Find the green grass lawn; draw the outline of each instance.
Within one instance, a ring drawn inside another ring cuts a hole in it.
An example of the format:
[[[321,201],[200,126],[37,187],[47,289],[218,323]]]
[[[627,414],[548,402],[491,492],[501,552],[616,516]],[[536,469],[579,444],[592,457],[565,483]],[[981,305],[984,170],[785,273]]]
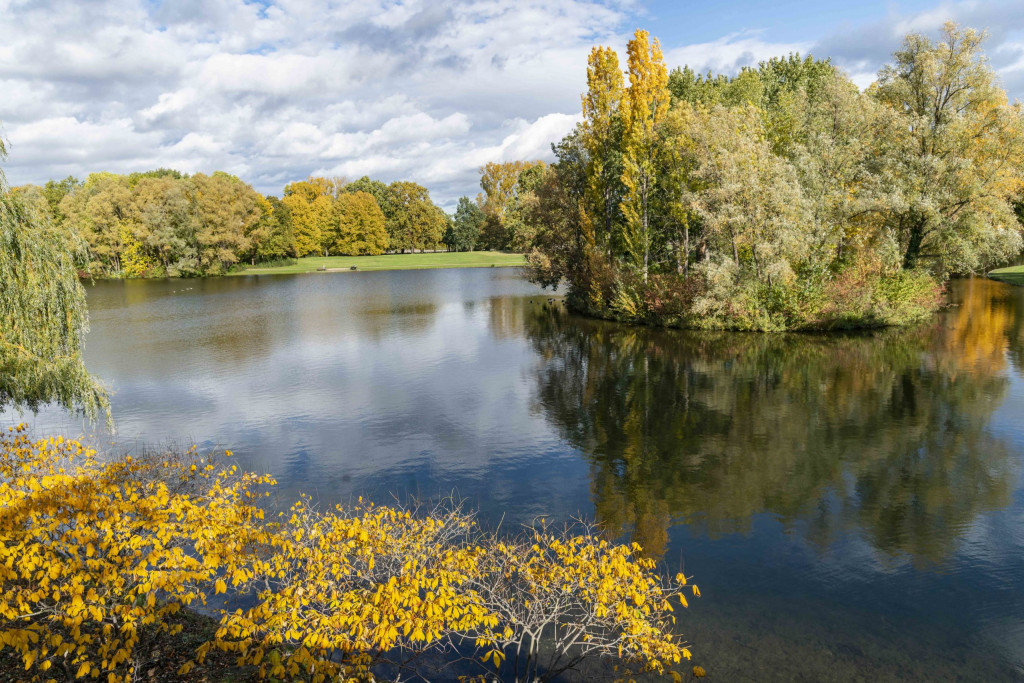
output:
[[[505,267],[525,265],[525,255],[491,251],[477,251],[473,252],[450,252],[403,254],[393,254],[377,256],[344,256],[316,257],[312,256],[295,259],[289,264],[269,266],[246,266],[230,274],[234,275],[267,274],[284,274],[314,272],[325,265],[328,270],[350,271],[352,265],[361,271],[427,269],[481,267]]]
[[[1011,284],[1024,286],[1024,265],[1010,267],[994,270],[988,273],[991,278]]]

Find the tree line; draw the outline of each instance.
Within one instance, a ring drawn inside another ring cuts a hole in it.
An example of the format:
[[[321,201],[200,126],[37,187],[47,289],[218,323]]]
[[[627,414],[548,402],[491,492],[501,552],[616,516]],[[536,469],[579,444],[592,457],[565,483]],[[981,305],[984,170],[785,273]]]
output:
[[[626,74],[612,49],[595,46],[589,58],[581,124],[553,147],[557,161],[522,183],[534,195],[516,197],[532,244],[532,278],[545,286],[567,281],[571,306],[592,315],[661,325],[769,330],[868,326],[907,323],[927,316],[940,303],[941,283],[950,276],[977,273],[1018,256],[1024,244],[1019,216],[1024,178],[1024,115],[1020,103],[1010,104],[982,50],[983,34],[948,23],[939,42],[913,33],[864,92],[828,61],[795,55],[767,60],[734,76],[699,74],[686,67],[667,71],[658,41],[640,30],[629,43]]]
[[[466,252],[478,248],[526,250],[530,243],[490,217],[500,206],[500,216],[521,215],[513,205],[517,192],[501,186],[501,200],[480,198],[480,206],[463,197],[452,217],[432,201],[428,189],[409,180],[386,183],[366,177],[350,182],[339,178],[313,177],[284,186],[282,198],[262,195],[238,177],[222,172],[188,175],[168,168],[130,174],[92,173],[83,181],[70,177],[41,186],[25,185],[9,190],[38,221],[68,232],[65,246],[81,271],[101,277],[193,276],[222,274],[241,263],[253,264],[314,255],[372,255],[443,249]],[[485,180],[495,175],[484,168]]]

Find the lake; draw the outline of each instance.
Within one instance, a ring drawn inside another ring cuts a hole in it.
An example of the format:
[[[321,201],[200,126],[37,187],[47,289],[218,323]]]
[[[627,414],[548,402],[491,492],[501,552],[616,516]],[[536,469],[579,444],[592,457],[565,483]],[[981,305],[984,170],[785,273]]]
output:
[[[324,503],[456,495],[480,510],[484,523],[509,525],[581,515],[600,520],[613,536],[632,536],[673,571],[683,567],[702,589],[679,622],[709,680],[1022,680],[1024,667],[1024,289],[978,279],[951,283],[951,307],[920,328],[831,336],[677,332],[641,329],[569,315],[560,300],[524,281],[517,269],[471,269],[94,283],[87,286],[91,323],[85,354],[88,369],[111,384],[118,433],[112,439],[56,409],[25,417],[38,433],[86,434],[118,451],[177,444],[231,448],[242,466],[275,475],[283,504],[304,490]]]

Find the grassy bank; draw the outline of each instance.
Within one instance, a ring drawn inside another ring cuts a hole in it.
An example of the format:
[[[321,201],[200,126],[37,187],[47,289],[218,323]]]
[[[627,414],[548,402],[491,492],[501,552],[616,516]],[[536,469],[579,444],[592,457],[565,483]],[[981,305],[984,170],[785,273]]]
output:
[[[307,257],[295,259],[288,263],[270,266],[262,265],[248,266],[232,272],[233,275],[250,274],[285,274],[315,272],[324,267],[329,271],[349,271],[353,266],[363,271],[482,267],[505,267],[525,265],[525,257],[519,254],[491,251],[475,251],[473,252],[450,252],[403,254],[392,254],[376,256],[355,256]]]
[[[988,273],[989,277],[1004,282],[1015,285],[1024,286],[1024,265],[1019,265],[995,270]]]

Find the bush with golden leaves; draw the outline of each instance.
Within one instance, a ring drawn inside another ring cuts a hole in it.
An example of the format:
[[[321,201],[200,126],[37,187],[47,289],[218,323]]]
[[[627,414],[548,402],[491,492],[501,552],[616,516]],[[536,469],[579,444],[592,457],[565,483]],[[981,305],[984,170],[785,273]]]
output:
[[[258,523],[263,514],[255,499],[260,486],[270,482],[266,477],[241,473],[198,458],[194,450],[176,458],[126,458],[105,462],[81,443],[61,438],[30,440],[21,425],[0,435],[0,646],[19,652],[27,675],[35,679],[98,677],[108,681],[129,681],[137,674],[139,642],[149,632],[173,630],[169,620],[177,611],[205,599],[217,577],[224,573],[245,576],[250,570],[250,547],[264,532]]]
[[[482,680],[547,680],[593,661],[616,663],[619,675],[642,672],[680,677],[675,668],[691,654],[674,629],[673,603],[686,605],[683,575],[666,581],[637,545],[608,543],[591,526],[579,524],[554,531],[542,524],[511,537],[482,531],[471,514],[450,503],[427,509],[363,504],[320,512],[307,496],[268,523],[259,500],[270,478],[237,471],[191,450],[182,455],[105,460],[79,443],[58,438],[31,441],[20,427],[0,436],[0,650],[14,648],[32,680],[90,678],[124,682],[138,677],[153,635],[175,635],[175,614],[218,593],[241,597],[246,609],[223,610],[215,638],[199,647],[195,661],[182,667],[181,676],[216,651],[232,654],[240,666],[253,666],[261,680],[366,681],[378,678],[457,676]]]

